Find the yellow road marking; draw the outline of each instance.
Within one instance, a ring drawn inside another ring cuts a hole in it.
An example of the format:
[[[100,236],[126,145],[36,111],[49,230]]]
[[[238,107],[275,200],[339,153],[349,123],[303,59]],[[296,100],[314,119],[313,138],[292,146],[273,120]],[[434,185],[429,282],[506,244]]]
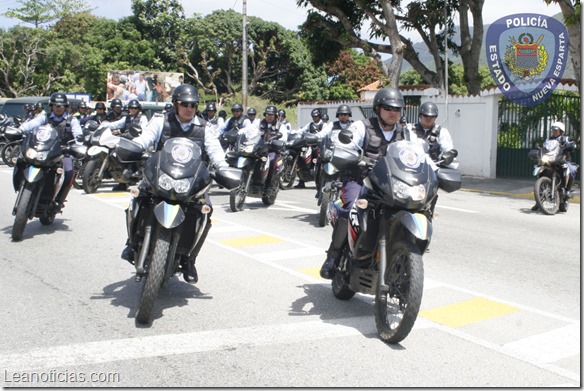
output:
[[[239,238],[231,239],[226,239],[219,241],[226,245],[234,247],[259,245],[270,243],[274,243],[283,242],[283,240],[272,236],[266,235],[259,235],[255,236],[251,236]]]
[[[423,317],[437,323],[453,328],[460,327],[508,314],[519,310],[519,308],[478,297],[464,301],[420,312],[419,316]]]
[[[299,270],[300,272],[315,278],[321,278],[320,275],[320,267],[315,267],[311,268],[308,268]]]
[[[100,198],[117,197],[126,196],[130,197],[130,194],[127,192],[111,192],[107,193],[95,193],[91,195],[93,195]]]

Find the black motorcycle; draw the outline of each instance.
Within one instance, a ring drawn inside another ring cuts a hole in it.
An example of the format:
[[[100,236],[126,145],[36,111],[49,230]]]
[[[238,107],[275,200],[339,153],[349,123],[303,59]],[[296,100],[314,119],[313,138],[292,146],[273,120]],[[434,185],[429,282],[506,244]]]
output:
[[[8,127],[13,127],[18,128],[23,122],[22,118],[15,116],[13,117],[0,114],[0,157],[2,162],[9,167],[13,167],[20,153],[20,139],[11,141],[5,136],[5,132]]]
[[[118,158],[115,152],[116,146],[120,138],[126,138],[123,136],[113,135],[107,124],[102,124],[99,128],[92,133],[91,140],[91,146],[88,150],[85,165],[84,163],[82,182],[84,191],[88,194],[95,193],[102,183],[104,179],[113,179],[119,184],[134,185],[141,179],[141,173],[138,166],[135,162],[123,163]],[[135,136],[138,134],[136,130],[131,136]]]
[[[330,137],[326,137],[321,144],[321,153],[317,162],[317,173],[316,177],[317,185],[317,206],[319,206],[319,226],[323,227],[331,223],[332,215],[337,208],[342,192],[342,182],[340,179],[340,172],[333,162],[332,158],[335,148],[344,148],[341,146],[334,146]],[[340,150],[337,155],[341,153]]]
[[[534,187],[534,196],[536,204],[543,213],[547,215],[553,215],[558,212],[567,212],[569,205],[569,195],[566,188],[566,180],[563,178],[569,178],[570,173],[566,157],[562,150],[560,143],[554,139],[549,139],[544,142],[542,146],[531,150],[528,156],[537,163],[534,166],[533,176],[538,178]]]
[[[276,137],[266,141],[263,136],[248,140],[245,134],[233,135],[230,137],[236,137],[235,150],[227,153],[226,158],[227,163],[232,167],[238,168],[243,170],[243,180],[241,184],[230,192],[230,208],[234,212],[243,210],[243,205],[247,196],[256,197],[261,197],[262,201],[264,205],[274,205],[279,189],[279,179],[283,164],[280,152],[285,148],[285,142],[277,139],[282,136],[280,132]],[[274,161],[271,165],[268,154],[272,152],[276,154]]]
[[[69,155],[80,158],[85,154],[86,147],[72,142],[66,146],[61,146],[57,130],[50,125],[43,125],[34,131],[25,135],[21,144],[21,156],[16,160],[13,175],[13,185],[17,195],[12,213],[15,217],[12,233],[12,240],[17,241],[22,239],[27,220],[38,217],[42,225],[48,225],[52,224],[59,209],[55,201],[56,196],[63,185],[64,180],[62,163],[63,157]],[[16,128],[7,128],[6,135],[12,139],[18,139],[22,137],[21,131]]]
[[[374,161],[363,156],[362,151],[335,148],[332,163],[341,170],[359,167],[367,172],[359,198],[354,203],[348,220],[348,240],[342,250],[340,260],[335,266],[332,279],[332,290],[335,297],[342,300],[348,300],[358,292],[375,295],[374,312],[378,333],[383,342],[398,343],[407,337],[413,326],[420,308],[423,290],[423,264],[422,257],[429,245],[432,235],[431,206],[439,188],[451,193],[461,187],[461,176],[459,170],[444,168],[436,170],[419,143],[404,140],[389,144],[386,155]]]
[[[73,158],[74,176],[72,184],[75,189],[83,189],[83,179],[85,168],[85,155],[81,158]],[[96,121],[90,120],[82,127],[83,131],[84,139],[83,143],[88,149],[91,145],[91,139],[94,132],[99,126],[99,125]]]
[[[129,236],[132,246],[136,249],[134,262],[136,269],[136,281],[142,281],[142,291],[136,319],[140,323],[148,323],[159,289],[167,283],[172,276],[179,272],[185,273],[187,262],[195,258],[204,240],[203,234],[207,225],[211,224],[209,216],[212,209],[205,201],[205,194],[211,185],[213,178],[222,186],[229,189],[238,186],[241,180],[241,170],[226,168],[215,170],[212,177],[203,158],[201,150],[195,142],[185,138],[172,138],[165,142],[161,150],[151,155],[143,164],[143,180],[141,185],[132,192],[133,199],[127,213]],[[122,161],[130,162],[140,159],[143,154],[142,146],[131,140],[120,138],[116,148],[116,153]]]
[[[279,185],[281,190],[291,189],[297,177],[302,181],[307,182],[314,181],[315,177],[317,157],[319,153],[318,148],[314,145],[307,144],[304,136],[299,134],[291,134],[286,145],[286,149],[282,152],[283,166]]]

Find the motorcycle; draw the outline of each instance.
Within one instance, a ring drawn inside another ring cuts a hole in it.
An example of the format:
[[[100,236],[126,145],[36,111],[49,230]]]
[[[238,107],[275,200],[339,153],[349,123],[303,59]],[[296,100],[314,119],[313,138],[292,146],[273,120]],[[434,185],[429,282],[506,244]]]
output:
[[[232,167],[238,168],[243,170],[243,180],[241,184],[230,192],[230,206],[232,211],[235,212],[243,210],[243,205],[247,196],[260,197],[264,205],[274,205],[279,189],[279,179],[282,168],[282,159],[280,152],[285,148],[285,142],[278,139],[282,135],[279,132],[277,136],[269,140],[265,141],[263,137],[253,137],[248,141],[245,134],[238,135],[235,145],[235,150],[227,153],[226,158],[227,163]],[[269,153],[274,153],[277,155],[270,166]]]
[[[313,145],[307,144],[303,136],[299,134],[290,135],[289,140],[286,144],[286,149],[282,152],[283,162],[283,167],[279,185],[280,189],[285,190],[292,188],[297,176],[301,180],[305,182],[315,181],[315,169],[317,158],[312,156],[318,156],[318,149]]]
[[[0,114],[0,156],[3,163],[9,167],[13,167],[16,160],[20,152],[20,139],[11,141],[7,139],[4,133],[8,127],[14,127],[18,128],[23,122],[21,118],[17,116],[12,117]]]
[[[128,233],[131,243],[137,250],[134,254],[134,264],[136,268],[136,281],[142,282],[142,290],[136,318],[139,323],[148,323],[159,289],[165,286],[173,275],[186,270],[186,262],[195,258],[204,240],[205,229],[211,224],[209,215],[212,209],[205,201],[205,194],[211,185],[212,180],[229,189],[238,186],[241,180],[241,171],[229,167],[215,170],[211,175],[203,159],[201,150],[197,144],[187,138],[172,138],[165,142],[161,150],[150,155],[145,153],[146,160],[143,165],[143,185],[131,191],[133,198],[127,213]],[[122,161],[128,162],[141,159],[144,153],[142,146],[131,140],[119,137],[115,152]]]
[[[541,211],[547,215],[553,215],[559,211],[566,212],[569,206],[569,195],[566,188],[566,182],[563,178],[569,178],[570,173],[567,161],[560,145],[558,141],[554,139],[547,139],[541,147],[532,149],[528,155],[531,159],[535,161],[533,176],[538,178],[534,186],[534,195],[535,201]]]
[[[422,256],[429,246],[432,234],[431,205],[439,188],[447,192],[457,191],[461,185],[461,175],[457,169],[441,168],[437,170],[419,143],[405,140],[388,144],[386,155],[375,161],[363,156],[363,151],[335,148],[331,161],[339,170],[354,169],[356,165],[367,172],[359,197],[354,203],[348,219],[348,239],[343,246],[340,259],[334,268],[331,285],[334,296],[341,300],[348,300],[358,292],[375,296],[374,308],[375,320],[379,336],[384,341],[392,344],[401,342],[412,329],[420,308],[423,290],[423,265]]]
[[[83,189],[83,177],[85,169],[85,155],[81,158],[73,158],[74,176],[72,184],[75,189]],[[83,143],[88,149],[91,145],[91,138],[93,133],[100,125],[95,121],[91,120],[86,123],[83,128],[84,139]]]
[[[138,167],[135,162],[122,163],[117,157],[115,152],[115,148],[120,138],[125,138],[122,136],[113,135],[107,124],[103,124],[91,135],[91,146],[87,152],[88,157],[83,170],[83,174],[82,183],[84,191],[88,194],[95,193],[104,179],[113,179],[118,183],[132,185],[137,183],[141,178],[141,174]]]
[[[12,232],[12,240],[17,241],[22,239],[27,220],[38,217],[42,225],[51,225],[54,221],[56,214],[60,211],[55,199],[64,182],[64,174],[62,162],[63,157],[69,155],[80,158],[86,153],[86,146],[74,144],[74,140],[65,147],[61,146],[57,130],[50,125],[43,125],[36,130],[24,136],[21,147],[22,155],[15,163],[13,178],[13,184],[17,197],[12,212],[15,217]],[[22,132],[16,128],[7,128],[6,135],[12,139],[22,138]]]
[[[342,148],[342,146],[334,146],[328,136],[323,140],[320,157],[317,166],[319,171],[317,176],[318,180],[317,207],[319,205],[319,226],[323,227],[332,222],[332,216],[338,209],[338,205],[342,192],[342,183],[340,179],[340,171],[334,164],[332,159],[335,148]],[[337,156],[343,152],[338,151]]]

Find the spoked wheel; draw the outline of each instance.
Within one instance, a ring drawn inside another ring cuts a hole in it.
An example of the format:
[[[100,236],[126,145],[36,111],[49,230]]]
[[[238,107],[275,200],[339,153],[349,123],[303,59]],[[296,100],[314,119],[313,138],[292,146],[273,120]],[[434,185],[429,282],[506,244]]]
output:
[[[147,275],[142,279],[143,283],[142,293],[138,310],[136,317],[137,322],[142,323],[149,323],[153,307],[164,278],[166,261],[170,247],[171,231],[163,227],[159,226],[153,252],[150,258]]]
[[[243,210],[243,206],[246,198],[246,192],[243,184],[238,187],[230,191],[230,207],[233,212],[241,211]]]
[[[541,176],[536,182],[534,188],[534,193],[535,201],[539,208],[544,214],[549,215],[553,215],[558,212],[560,205],[560,198],[559,193],[557,189],[552,187],[552,181],[549,177]]]
[[[87,163],[83,173],[82,182],[84,191],[88,194],[95,193],[101,184],[103,178],[99,174],[102,162],[102,159],[90,159]]]
[[[15,218],[12,231],[12,237],[13,241],[21,241],[27,221],[33,205],[32,198],[36,184],[32,183],[27,183],[24,187],[17,206]]]
[[[296,177],[296,158],[290,161],[286,161],[282,170],[279,180],[279,188],[283,190],[288,190],[294,185]]]
[[[9,167],[14,167],[17,158],[20,152],[20,141],[16,141],[5,144],[0,151],[2,161]]]
[[[413,327],[419,311],[423,292],[423,269],[422,256],[418,247],[407,241],[399,241],[388,247],[388,253],[387,266],[383,285],[379,283],[375,299],[375,316],[376,324],[380,338],[387,343],[398,343],[407,337]]]
[[[85,166],[83,160],[75,160],[74,167],[74,176],[72,184],[75,189],[83,189],[83,175]]]

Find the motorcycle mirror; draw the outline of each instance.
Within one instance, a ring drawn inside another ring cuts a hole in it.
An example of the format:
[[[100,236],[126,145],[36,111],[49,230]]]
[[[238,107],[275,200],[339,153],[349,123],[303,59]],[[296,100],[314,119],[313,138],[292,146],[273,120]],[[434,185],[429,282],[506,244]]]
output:
[[[138,124],[131,124],[128,130],[128,133],[133,137],[138,137],[141,135],[142,131],[142,129],[140,125]]]
[[[453,149],[448,151],[447,151],[443,154],[442,159],[443,157],[443,162],[445,165],[449,165],[450,164],[453,162],[454,158],[458,156],[458,154],[457,150]]]
[[[346,129],[342,129],[339,134],[338,137],[340,142],[344,144],[348,144],[352,142],[353,136],[352,132]]]
[[[319,141],[317,136],[312,134],[308,134],[306,135],[305,136],[305,141],[307,145],[316,145],[318,142]]]
[[[89,120],[85,125],[85,129],[86,129],[91,132],[94,132],[99,126],[99,125],[96,121],[92,120]]]

